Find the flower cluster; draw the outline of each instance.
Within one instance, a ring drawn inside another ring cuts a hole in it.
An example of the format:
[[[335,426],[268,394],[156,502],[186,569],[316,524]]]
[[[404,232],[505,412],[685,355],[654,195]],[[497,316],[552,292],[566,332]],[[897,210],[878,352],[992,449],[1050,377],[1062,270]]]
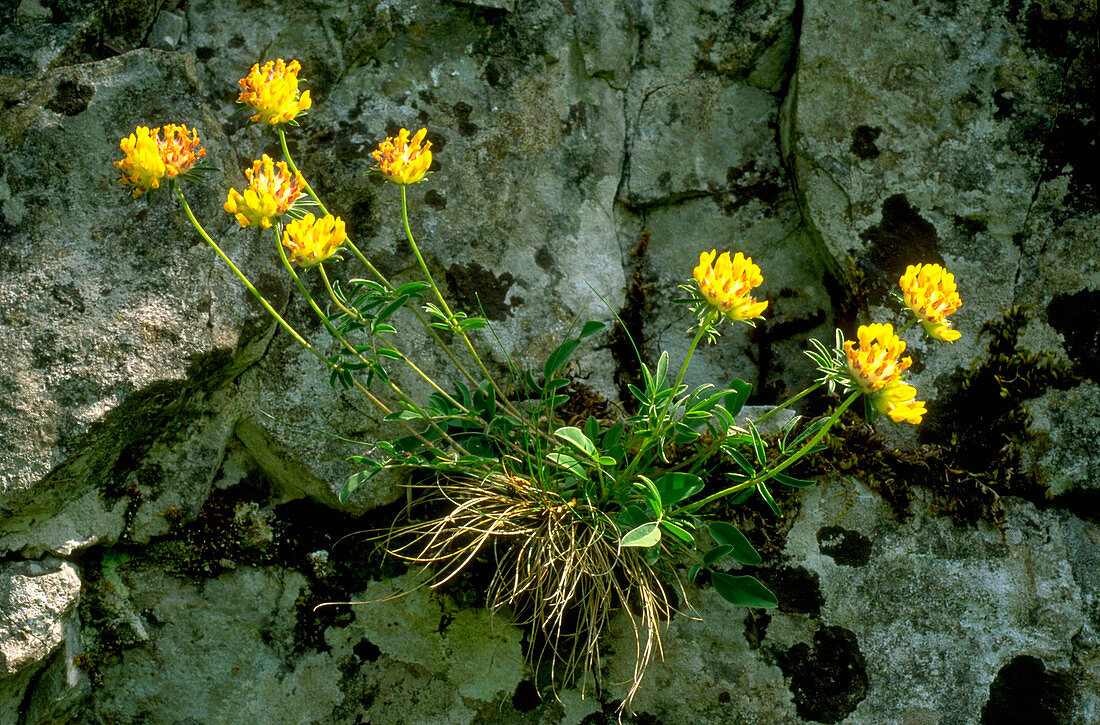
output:
[[[425,142],[426,128],[420,129],[410,141],[408,129],[401,128],[397,137],[387,137],[371,155],[380,164],[376,168],[390,181],[400,185],[407,185],[419,182],[424,176],[432,162],[431,142]]]
[[[723,315],[733,320],[746,321],[759,317],[768,306],[768,301],[759,302],[751,296],[751,289],[761,284],[763,280],[759,266],[739,251],[731,260],[729,252],[722,252],[715,263],[716,250],[700,253],[699,265],[694,270],[693,275],[707,304]]]
[[[329,214],[319,218],[308,212],[303,218],[290,222],[284,230],[283,244],[289,251],[288,260],[304,268],[311,267],[326,260],[334,254],[347,238],[344,220]]]
[[[113,163],[121,172],[120,184],[134,186],[132,196],[136,198],[142,193],[157,189],[164,178],[176,178],[185,174],[194,167],[200,157],[204,157],[206,153],[200,142],[197,131],[193,129],[189,132],[186,126],[169,124],[161,128],[136,127],[136,131],[120,141],[120,147],[124,154],[124,158]]]
[[[293,59],[288,65],[281,58],[274,61],[269,61],[264,66],[254,65],[248,75],[238,81],[241,91],[237,100],[251,107],[257,112],[250,118],[250,121],[274,125],[291,121],[312,106],[309,90],[299,94],[298,83],[298,73],[301,69],[299,62]]]
[[[908,266],[905,273],[900,280],[904,303],[914,314],[925,330],[932,337],[941,341],[954,342],[962,336],[958,330],[952,329],[951,324],[946,318],[961,306],[961,300],[957,292],[954,276],[938,264],[919,264]]]
[[[911,365],[911,357],[900,357],[905,350],[907,344],[897,336],[890,324],[861,325],[857,330],[858,349],[854,341],[845,341],[844,346],[852,386],[870,396],[871,403],[876,410],[887,415],[895,422],[919,423],[926,411],[924,402],[915,400],[916,389],[903,381],[903,374]]]
[[[245,172],[249,182],[248,188],[242,193],[232,188],[228,193],[227,200],[223,206],[226,212],[233,214],[242,227],[255,226],[271,228],[273,219],[284,214],[302,193],[304,186],[304,180],[300,173],[291,174],[285,162],[276,163],[264,153],[261,160],[254,161],[253,167]]]

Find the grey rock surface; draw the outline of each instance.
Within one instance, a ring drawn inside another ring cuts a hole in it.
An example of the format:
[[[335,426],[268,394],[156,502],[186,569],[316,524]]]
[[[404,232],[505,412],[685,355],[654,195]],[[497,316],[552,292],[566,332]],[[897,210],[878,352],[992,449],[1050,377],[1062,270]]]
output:
[[[69,563],[52,558],[39,561],[20,561],[0,564],[0,716],[6,722],[17,722],[18,707],[23,699],[26,687],[45,662],[61,647],[67,634],[72,636],[71,626],[81,589],[80,573]]]
[[[1030,467],[1055,497],[1069,492],[1094,491],[1100,486],[1100,445],[1096,437],[1096,422],[1100,417],[1100,386],[1087,380],[1070,390],[1050,390],[1029,406],[1033,419],[1031,429],[1032,435],[1025,448]]]

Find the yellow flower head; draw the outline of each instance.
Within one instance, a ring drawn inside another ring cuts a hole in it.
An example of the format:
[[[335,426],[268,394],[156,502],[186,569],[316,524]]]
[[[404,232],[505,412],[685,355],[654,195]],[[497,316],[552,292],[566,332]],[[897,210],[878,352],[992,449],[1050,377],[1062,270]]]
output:
[[[380,164],[377,168],[389,181],[402,185],[417,183],[423,178],[432,162],[431,142],[425,142],[426,128],[420,129],[410,141],[408,129],[401,128],[397,137],[390,137],[381,143],[371,156]]]
[[[915,400],[916,390],[912,385],[898,381],[889,383],[871,396],[871,405],[881,413],[889,416],[894,423],[906,422],[915,425],[921,422],[923,415],[927,413],[924,402]]]
[[[760,316],[768,305],[767,301],[758,302],[750,295],[752,288],[761,284],[763,280],[759,266],[753,263],[751,259],[738,252],[732,260],[728,252],[722,252],[715,263],[716,249],[709,253],[705,252],[700,253],[699,263],[693,273],[703,296],[711,306],[722,314],[734,320],[749,320]]]
[[[161,158],[164,163],[166,176],[173,178],[184,174],[194,166],[200,157],[205,157],[207,151],[201,145],[195,129],[188,132],[187,126],[169,124],[160,129],[165,134],[162,141],[157,134],[157,141]]]
[[[297,74],[301,69],[299,62],[293,59],[288,65],[281,58],[267,63],[262,67],[255,63],[247,76],[239,80],[241,91],[238,97],[239,101],[252,107],[257,113],[249,119],[254,122],[268,123],[273,125],[293,120],[297,115],[311,107],[311,98],[308,90],[299,95]]]
[[[903,372],[911,365],[911,357],[899,358],[906,348],[906,343],[894,333],[892,324],[880,324],[862,325],[858,328],[857,335],[859,346],[857,350],[855,341],[848,340],[843,344],[848,361],[848,367],[854,382],[863,392],[869,394],[879,390],[891,382],[899,381]]]
[[[915,401],[916,389],[902,381],[902,375],[911,364],[911,357],[900,358],[907,345],[894,332],[891,324],[873,324],[858,327],[858,350],[854,341],[845,341],[844,346],[851,379],[859,390],[871,396],[871,403],[879,411],[888,415],[895,422],[919,423],[922,415],[926,412],[923,401]]]
[[[305,268],[311,267],[326,260],[334,254],[346,239],[345,224],[343,220],[330,214],[318,219],[312,214],[306,214],[303,218],[290,222],[284,230],[283,245],[289,250],[288,257],[291,262]]]
[[[951,328],[951,323],[945,318],[956,311],[961,305],[953,275],[937,264],[918,264],[909,266],[900,280],[905,305],[912,311],[930,336],[938,340],[952,342],[960,338],[962,333]]]
[[[142,193],[159,188],[161,179],[166,175],[166,165],[161,155],[161,150],[158,141],[159,129],[151,129],[139,126],[128,138],[121,139],[120,146],[125,155],[123,159],[113,162],[114,166],[121,171],[120,184],[134,186],[132,195],[135,199]]]
[[[284,162],[275,163],[266,153],[261,159],[254,162],[253,167],[245,172],[249,182],[248,188],[242,193],[234,189],[230,190],[223,208],[229,213],[233,214],[242,227],[257,225],[269,229],[272,225],[272,219],[282,215],[301,194],[304,186],[304,181],[300,173],[292,175]]]

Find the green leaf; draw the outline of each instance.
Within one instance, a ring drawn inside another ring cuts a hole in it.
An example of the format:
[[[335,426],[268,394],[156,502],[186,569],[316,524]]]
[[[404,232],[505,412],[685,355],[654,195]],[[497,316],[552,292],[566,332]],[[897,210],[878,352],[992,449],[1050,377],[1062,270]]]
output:
[[[816,481],[806,479],[802,479],[786,475],[782,473],[777,473],[772,477],[781,484],[792,487],[801,488],[805,488],[810,487],[816,484]]]
[[[766,463],[765,445],[754,423],[750,421],[748,424],[748,429],[752,439],[752,444],[757,463],[763,468]]]
[[[749,499],[754,492],[754,488],[748,488],[739,494],[730,501],[730,505],[739,505],[743,503]]]
[[[491,421],[495,413],[495,390],[489,381],[483,381],[473,393],[474,410],[486,421]]]
[[[382,468],[380,466],[374,469],[355,473],[347,479],[339,494],[339,501],[343,503],[347,501],[356,489],[375,475]]]
[[[586,478],[586,472],[581,463],[571,456],[560,453],[548,453],[546,457],[549,460],[565,467],[574,475],[582,479]]]
[[[644,475],[638,475],[639,482],[633,484],[646,492],[646,496],[655,514],[659,516],[663,513],[663,508],[660,493],[652,480]]]
[[[739,379],[736,379],[731,382],[729,388],[732,392],[726,395],[723,404],[726,409],[732,416],[736,416],[741,410],[750,395],[752,388],[751,384]]]
[[[608,450],[616,446],[621,441],[624,427],[622,423],[617,423],[612,426],[604,433],[601,441],[601,445],[604,450]]]
[[[375,320],[375,324],[382,322],[399,309],[403,307],[409,298],[405,296],[401,296],[388,303],[382,310],[377,313]]]
[[[597,454],[595,446],[591,440],[578,428],[571,426],[566,426],[555,431],[555,436],[570,443],[591,458],[595,458]]]
[[[711,577],[714,588],[724,599],[737,606],[770,608],[778,605],[777,597],[765,586],[755,578],[751,576],[735,576],[719,572],[714,572]]]
[[[584,429],[585,434],[590,440],[595,441],[599,438],[600,432],[600,427],[598,419],[590,415],[586,421]]]
[[[580,339],[570,339],[563,342],[551,353],[546,362],[544,368],[544,377],[549,380],[557,370],[572,354],[580,344]]]
[[[421,420],[424,416],[412,410],[398,410],[387,415],[382,419],[385,421],[390,422],[394,421]]]
[[[650,520],[645,509],[640,505],[635,503],[626,506],[621,512],[618,517],[618,523],[621,528],[629,530]]]
[[[667,380],[666,379],[670,359],[667,351],[663,351],[658,362],[655,378],[656,390],[660,390],[666,387]]]
[[[733,551],[733,547],[726,545],[721,546],[715,546],[704,554],[703,559],[703,564],[709,567],[727,556]]]
[[[782,517],[782,513],[776,504],[770,492],[764,483],[762,482],[756,485],[756,489],[765,500],[776,516]]]
[[[425,282],[410,282],[397,287],[394,291],[394,295],[399,296],[417,296],[422,292],[430,288],[429,284]]]
[[[792,448],[799,446],[804,441],[811,437],[820,430],[820,428],[827,424],[829,419],[823,417],[813,422],[795,438],[791,445]]]
[[[733,525],[723,522],[713,522],[708,526],[711,537],[721,546],[730,548],[729,554],[738,562],[752,566],[760,564],[762,560],[761,556],[742,533]]]
[[[606,328],[606,323],[598,321],[587,321],[584,325],[578,339],[582,340]]]
[[[750,475],[755,475],[756,471],[754,467],[749,462],[747,458],[737,450],[730,448],[723,448],[726,452],[744,471]]]
[[[696,563],[689,570],[687,577],[689,583],[694,583],[700,571],[702,570],[703,566],[702,564]]]
[[[704,483],[701,478],[695,475],[681,472],[671,472],[664,475],[654,482],[659,494],[661,502],[666,506],[670,506],[694,495],[704,488]]]
[[[659,543],[661,539],[661,532],[658,523],[654,521],[645,523],[624,534],[619,545],[623,547],[642,547],[647,548],[652,547]]]
[[[660,521],[660,524],[664,529],[674,536],[690,546],[694,548],[694,538],[691,533],[678,524],[668,519]]]

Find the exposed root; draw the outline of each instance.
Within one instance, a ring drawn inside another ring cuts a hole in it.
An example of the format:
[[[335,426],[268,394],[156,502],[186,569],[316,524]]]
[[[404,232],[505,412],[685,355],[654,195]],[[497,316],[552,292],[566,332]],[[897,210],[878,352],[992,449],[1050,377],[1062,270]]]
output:
[[[600,682],[600,640],[614,611],[625,612],[635,637],[635,663],[628,693],[620,707],[628,707],[655,652],[662,653],[661,632],[677,608],[660,576],[673,580],[682,594],[683,586],[675,572],[658,572],[646,559],[646,550],[619,548],[617,527],[606,514],[587,503],[564,499],[559,493],[541,489],[530,480],[497,472],[484,478],[445,479],[424,488],[431,492],[416,505],[441,508],[442,513],[392,529],[386,537],[386,550],[395,557],[433,569],[427,585],[436,589],[456,577],[481,551],[492,552],[497,566],[488,590],[488,605],[493,613],[507,607],[518,624],[529,625],[533,636],[526,656],[536,670],[547,665],[553,686],[579,683],[583,697],[591,676],[597,689]]]

